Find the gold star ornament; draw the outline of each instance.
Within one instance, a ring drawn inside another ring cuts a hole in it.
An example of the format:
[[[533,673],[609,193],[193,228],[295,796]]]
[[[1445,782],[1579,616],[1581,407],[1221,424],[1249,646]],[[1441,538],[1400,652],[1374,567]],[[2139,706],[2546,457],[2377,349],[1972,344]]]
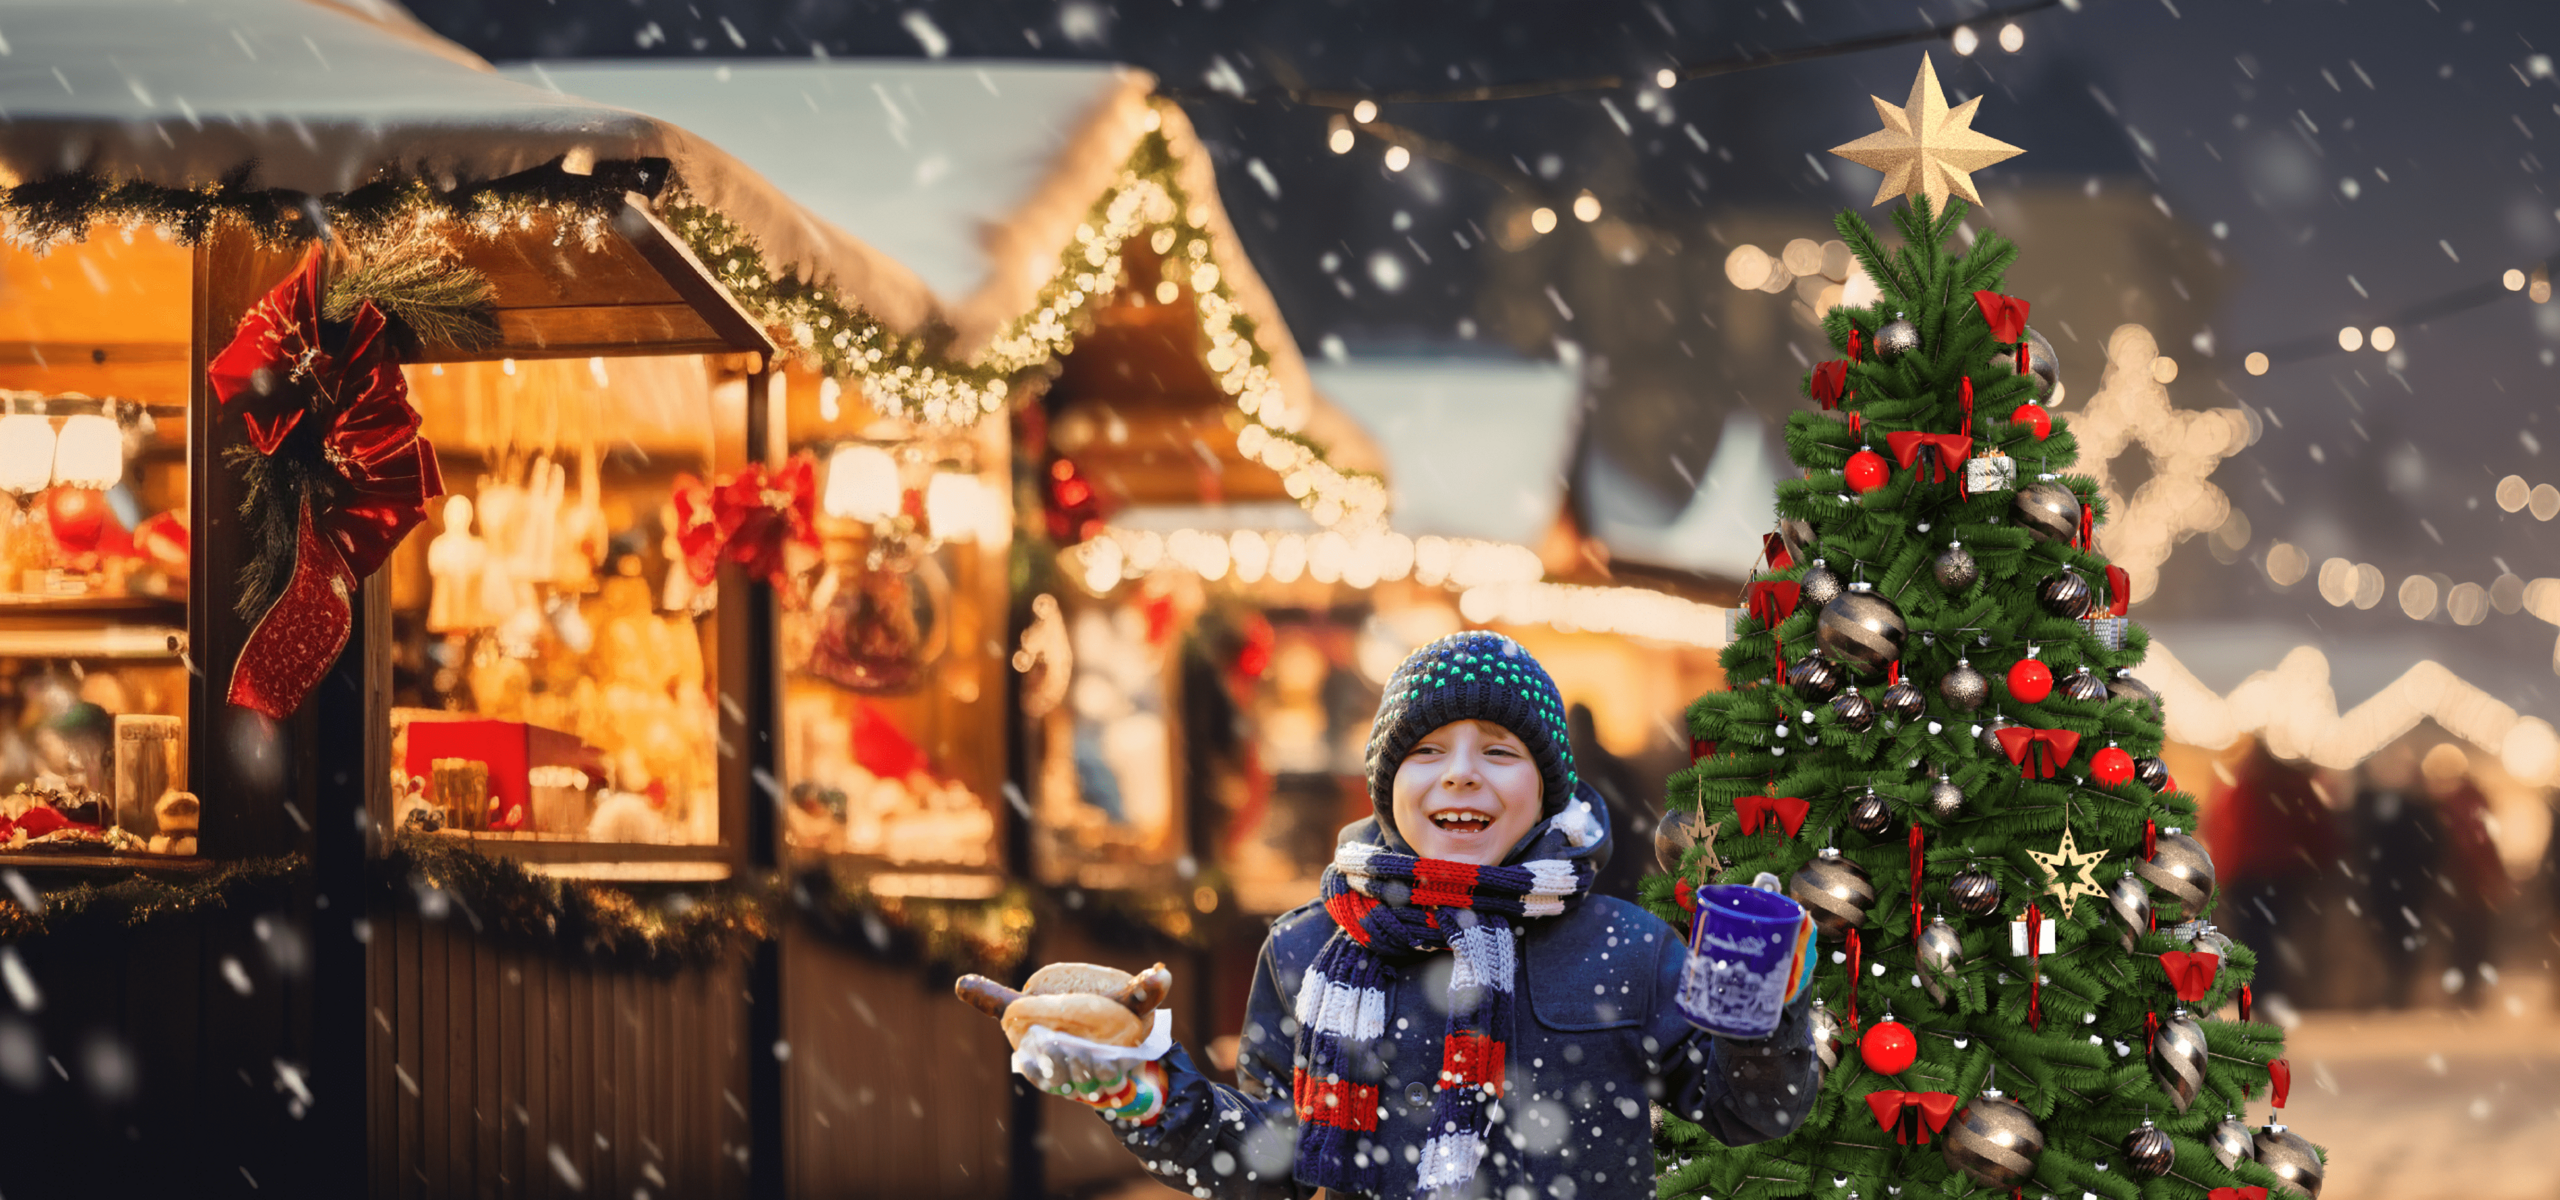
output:
[[[1970,124],[1982,99],[1978,96],[1950,110],[1929,59],[1925,54],[1906,106],[1898,107],[1871,96],[1884,129],[1833,149],[1832,153],[1885,173],[1883,183],[1872,204],[1881,204],[1896,195],[1927,197],[1934,208],[1942,210],[1949,194],[1961,195],[1978,208],[1983,203],[1968,174],[2021,154],[2021,149],[1973,130]]]
[[[2103,891],[2093,878],[2093,872],[2106,856],[2104,850],[2082,854],[2077,849],[2073,832],[2066,828],[2058,848],[2052,853],[2028,851],[2028,855],[2048,874],[2048,881],[2043,893],[2056,897],[2065,920],[2070,919],[2075,899],[2084,894],[2094,899],[2103,897]]]

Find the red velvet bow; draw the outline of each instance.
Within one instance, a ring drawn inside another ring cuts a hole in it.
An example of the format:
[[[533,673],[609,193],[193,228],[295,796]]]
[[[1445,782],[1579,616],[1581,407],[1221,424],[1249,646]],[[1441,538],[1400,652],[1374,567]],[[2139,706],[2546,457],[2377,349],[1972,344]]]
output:
[[[2220,1187],[2209,1190],[2209,1200],[2268,1200],[2269,1192],[2267,1188],[2255,1185],[2243,1187]]]
[[[2052,778],[2063,764],[2069,762],[2076,750],[2080,734],[2069,730],[2042,730],[2013,726],[1997,730],[1997,738],[2005,755],[2022,769],[2022,778]]]
[[[1896,1132],[1898,1144],[1911,1145],[1916,1134],[1918,1144],[1928,1144],[1932,1133],[1941,1133],[1954,1112],[1957,1098],[1951,1094],[1939,1092],[1909,1092],[1887,1089],[1869,1093],[1865,1099],[1881,1129]]]
[[[2289,1063],[2286,1059],[2279,1058],[2270,1061],[2268,1066],[2271,1090],[2270,1101],[2273,1108],[2284,1108],[2289,1095],[2291,1079]]]
[[[1773,628],[1792,615],[1798,605],[1800,594],[1800,583],[1793,581],[1754,581],[1746,588],[1746,611],[1768,628]]]
[[[2129,574],[2122,567],[2111,564],[2103,570],[2109,597],[2109,614],[2115,616],[2125,616],[2129,610],[2130,598]]]
[[[1844,397],[1846,372],[1849,364],[1846,360],[1829,360],[1818,364],[1813,368],[1809,385],[1810,395],[1828,409],[1835,408]]]
[[[2015,343],[2022,341],[2030,307],[2029,301],[1988,291],[1975,291],[1974,296],[1996,342]],[[2026,369],[2022,361],[2021,372]]]
[[[1735,803],[1741,833],[1747,835],[1756,834],[1773,820],[1789,839],[1796,838],[1809,811],[1809,803],[1801,798],[1754,795],[1738,798]]]
[[[351,599],[357,584],[381,568],[406,535],[425,519],[428,502],[444,492],[433,447],[418,435],[421,418],[411,402],[387,319],[369,300],[357,308],[338,354],[324,349],[319,317],[321,250],[315,245],[294,273],[263,297],[244,318],[233,340],[208,364],[208,381],[219,402],[240,413],[253,449],[271,457],[307,417],[321,426],[318,451],[344,482],[317,508],[306,494],[298,517],[295,568],[281,595],[250,632],[233,673],[229,701],[279,719],[298,708],[342,649],[352,629]]]
[[[2179,999],[2189,1003],[2200,1002],[2212,988],[2219,966],[2219,956],[2209,952],[2193,952],[2172,950],[2161,954],[2161,962]]]
[[[1888,444],[1897,462],[1906,470],[1915,470],[1922,448],[1934,448],[1934,474],[1922,473],[1922,482],[1943,482],[1953,473],[1961,483],[1961,465],[1969,458],[1972,448],[1971,437],[1960,434],[1938,434],[1905,431],[1886,434]]]
[[[770,474],[760,462],[708,485],[689,475],[678,475],[674,495],[679,538],[688,572],[697,584],[710,583],[722,558],[741,564],[751,576],[764,579],[787,593],[788,573],[784,553],[787,542],[816,546],[815,458],[804,451]]]

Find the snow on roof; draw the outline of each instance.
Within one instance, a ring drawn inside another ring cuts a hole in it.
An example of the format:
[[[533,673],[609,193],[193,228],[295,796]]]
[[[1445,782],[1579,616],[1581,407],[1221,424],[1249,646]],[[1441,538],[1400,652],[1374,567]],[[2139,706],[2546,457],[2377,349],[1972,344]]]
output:
[[[710,142],[668,122],[504,78],[472,54],[412,24],[315,0],[9,0],[0,10],[7,51],[0,61],[0,174],[13,184],[82,170],[112,180],[193,189],[253,164],[248,186],[325,195],[347,191],[393,170],[449,187],[498,179],[561,159],[607,161],[665,158],[692,194],[758,235],[775,261],[818,265],[894,328],[917,329],[930,316],[930,297],[911,272],[798,208],[778,190]]]
[[[1317,391],[1366,428],[1383,450],[1388,468],[1391,525],[1402,534],[1476,538],[1535,546],[1557,517],[1573,442],[1573,419],[1582,388],[1575,371],[1555,363],[1441,358],[1380,358],[1309,365]]]
[[[1028,307],[1028,295],[1053,276],[1069,233],[1116,176],[1140,134],[1152,77],[1118,66],[1050,63],[793,62],[696,60],[540,61],[501,68],[503,75],[663,118],[711,139],[759,171],[814,214],[860,236],[910,269],[955,313],[986,290],[1012,283],[1022,296],[1006,316]]]
[[[1774,497],[1782,462],[1761,420],[1747,410],[1730,412],[1713,455],[1695,491],[1676,514],[1669,511],[1602,453],[1591,456],[1584,478],[1584,495],[1592,526],[1589,532],[1608,547],[1612,556],[1642,563],[1740,579],[1749,574],[1762,549],[1761,535],[1775,528]]]

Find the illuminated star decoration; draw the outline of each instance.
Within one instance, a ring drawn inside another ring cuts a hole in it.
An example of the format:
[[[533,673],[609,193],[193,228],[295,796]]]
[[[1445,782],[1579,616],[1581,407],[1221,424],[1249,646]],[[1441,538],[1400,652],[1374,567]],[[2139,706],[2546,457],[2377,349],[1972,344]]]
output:
[[[2108,560],[2127,570],[2132,600],[2140,602],[2156,589],[2159,569],[2179,541],[2222,527],[2233,511],[2229,497],[2209,479],[2222,461],[2247,447],[2252,437],[2247,415],[2236,407],[2197,411],[2174,409],[2165,377],[2176,378],[2175,363],[2161,357],[2154,335],[2144,326],[2127,323],[2109,335],[2100,383],[2083,412],[2070,420],[2081,453],[2076,468],[2092,477],[2112,516],[2097,532],[2097,548]],[[2115,470],[2116,461],[2137,447],[2148,454],[2151,477],[2127,494]]]
[[[2092,876],[2094,869],[2106,856],[2103,850],[2082,854],[2077,849],[2073,832],[2067,828],[2057,849],[2050,853],[2028,850],[2028,855],[2048,874],[2048,882],[2043,891],[2059,900],[2064,920],[2070,919],[2075,899],[2084,894],[2094,899],[2102,897],[2104,893]]]
[[[1978,208],[1983,204],[1968,175],[2021,153],[2021,149],[1973,130],[1970,125],[1982,98],[1978,97],[1950,110],[1929,59],[1925,54],[1907,104],[1899,108],[1871,95],[1884,129],[1833,149],[1832,153],[1883,172],[1884,180],[1872,204],[1881,204],[1896,195],[1927,197],[1933,208],[1942,210],[1950,193],[1962,196]]]

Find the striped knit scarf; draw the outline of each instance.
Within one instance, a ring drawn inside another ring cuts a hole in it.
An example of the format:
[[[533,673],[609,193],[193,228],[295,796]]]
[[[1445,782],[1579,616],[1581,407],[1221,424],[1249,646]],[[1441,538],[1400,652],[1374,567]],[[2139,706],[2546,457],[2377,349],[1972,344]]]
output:
[[[1442,1056],[1428,1141],[1420,1150],[1416,1198],[1454,1192],[1475,1176],[1503,1088],[1507,1047],[1513,1028],[1516,963],[1513,924],[1558,915],[1587,893],[1597,868],[1591,857],[1607,834],[1588,799],[1579,796],[1541,827],[1513,865],[1483,867],[1398,853],[1374,839],[1345,840],[1323,878],[1320,898],[1338,927],[1306,972],[1297,997],[1294,1098],[1299,1126],[1295,1178],[1340,1193],[1378,1195],[1391,1148],[1378,1141],[1380,1060],[1374,1050],[1388,1018],[1387,963],[1445,949],[1454,952]],[[1502,1175],[1517,1175],[1517,1156],[1492,1155]]]

